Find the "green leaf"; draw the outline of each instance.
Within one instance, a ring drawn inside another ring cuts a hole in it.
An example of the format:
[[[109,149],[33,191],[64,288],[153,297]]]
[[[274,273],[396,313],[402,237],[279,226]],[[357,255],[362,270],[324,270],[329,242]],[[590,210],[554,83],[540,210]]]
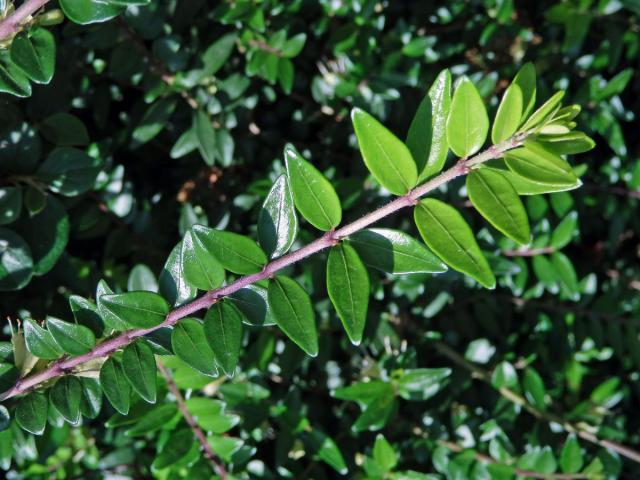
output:
[[[308,295],[298,283],[287,277],[279,276],[271,280],[268,287],[268,302],[276,323],[283,332],[306,353],[313,357],[317,356],[318,350],[318,340],[315,322],[315,316],[311,300]]]
[[[370,288],[369,278],[365,267],[356,251],[349,244],[341,244],[332,248],[329,254],[327,265],[327,290],[332,303],[338,315],[349,338],[354,345],[360,345],[366,321]]]
[[[225,413],[225,403],[221,401],[200,397],[193,397],[186,400],[185,404],[199,426],[207,432],[212,432],[216,434],[221,434],[228,431],[240,422],[240,417],[237,415]]]
[[[55,67],[56,49],[55,41],[53,36],[46,28],[37,28],[26,33],[22,33],[15,37],[11,44],[11,58],[15,65],[19,67],[31,80],[37,83],[46,84],[50,82],[53,76]]]
[[[0,406],[0,432],[2,432],[6,430],[10,427],[11,423],[11,417],[8,410],[5,406],[1,405]]]
[[[47,328],[56,344],[65,352],[71,355],[81,355],[88,352],[95,346],[96,340],[92,331],[88,328],[84,326],[72,323],[65,322],[53,317],[47,317],[46,322]]]
[[[224,35],[211,44],[203,53],[201,59],[203,63],[203,67],[199,74],[203,77],[205,77],[213,75],[224,65],[231,54],[235,45],[237,36],[234,32]]]
[[[92,188],[96,178],[102,166],[102,161],[98,158],[93,158],[82,151],[71,147],[61,147],[53,150],[41,166],[37,169],[37,176],[48,184],[49,188],[55,192],[67,196],[75,196],[85,192]]]
[[[48,116],[40,125],[40,130],[43,136],[51,142],[59,146],[64,146],[87,145],[90,140],[87,129],[83,122],[76,116],[65,112],[61,112]]]
[[[530,227],[526,211],[515,189],[503,175],[495,170],[480,168],[472,171],[467,177],[466,184],[469,197],[473,205],[481,214],[489,222],[498,230],[508,237],[521,244],[528,244],[531,238]]]
[[[303,158],[291,144],[285,146],[284,152],[286,167],[295,205],[299,212],[307,221],[320,230],[328,231],[340,224],[342,217],[342,211],[339,199],[334,189],[327,179],[312,165]]]
[[[568,191],[578,188],[582,185],[582,182],[576,178],[576,183],[568,186],[546,185],[533,182],[505,168],[506,169],[495,169],[500,173],[506,177],[519,195],[538,195],[546,193],[550,193]],[[485,169],[494,169],[484,166]]]
[[[295,57],[300,54],[305,44],[307,36],[305,33],[299,33],[287,40],[282,48],[282,55],[286,58],[291,58]]]
[[[168,467],[178,462],[188,454],[193,446],[195,440],[193,432],[189,429],[182,429],[172,433],[164,444],[158,455],[157,454],[152,464],[152,469],[160,470]]]
[[[575,186],[578,181],[569,164],[553,152],[536,143],[527,142],[524,147],[509,151],[505,157],[506,164],[511,171],[529,181],[535,183],[568,188]]]
[[[136,291],[120,294],[109,294],[101,296],[99,302],[99,309],[107,311],[121,322],[130,327],[139,328],[152,328],[164,322],[169,311],[169,304],[159,295],[155,293],[146,291]]]
[[[417,169],[411,153],[405,144],[372,116],[358,108],[354,108],[351,113],[351,117],[360,148],[365,164],[374,177],[381,185],[392,193],[398,195],[403,195],[412,189],[417,184]]]
[[[0,52],[0,92],[5,92],[20,97],[27,97],[31,95],[32,89],[29,79],[23,72],[23,71],[14,64],[10,58],[8,52]]]
[[[155,403],[156,399],[156,365],[154,356],[150,347],[144,341],[137,341],[124,349],[122,359],[122,364],[125,378],[128,380],[132,387],[143,399],[149,403]]]
[[[111,330],[122,331],[128,328],[126,323],[117,315],[112,312],[103,304],[102,299],[103,296],[114,294],[112,290],[104,280],[99,280],[96,290],[96,299],[98,311],[101,318],[107,329]]]
[[[177,306],[182,304],[193,298],[197,295],[197,289],[189,284],[185,279],[181,260],[182,242],[179,242],[172,250],[159,276],[159,291],[161,295],[169,301],[172,305]]]
[[[258,238],[261,245],[272,259],[285,254],[292,246],[297,234],[298,224],[293,198],[286,175],[282,174],[275,181],[263,204],[258,220]]]
[[[406,144],[412,155],[417,167],[419,182],[440,172],[444,165],[448,151],[446,132],[446,122],[449,115],[451,103],[451,74],[447,68],[439,73],[427,94],[421,102],[409,128]]]
[[[580,287],[575,270],[571,261],[567,256],[560,252],[555,252],[551,254],[551,263],[560,281],[561,290],[570,298],[576,302],[580,297]]]
[[[256,285],[250,285],[232,294],[229,298],[238,308],[243,313],[243,322],[249,325],[256,326],[268,326],[275,325],[267,300],[267,289]]]
[[[530,61],[522,66],[516,75],[512,83],[520,88],[522,96],[522,113],[521,122],[524,122],[534,108],[536,99],[536,74],[535,67]]]
[[[446,126],[446,134],[449,147],[458,157],[465,158],[479,151],[486,139],[489,127],[489,121],[485,106],[475,86],[467,77],[462,77],[458,83],[453,96],[449,115]]]
[[[145,435],[167,427],[173,423],[172,420],[179,415],[179,411],[177,407],[174,403],[169,403],[165,404],[159,405],[145,413],[136,423],[133,427],[126,431],[125,435],[129,437]]]
[[[581,448],[574,434],[568,435],[568,437],[561,451],[560,465],[562,472],[570,474],[579,472],[582,468],[584,464],[584,460]]]
[[[72,21],[78,24],[84,25],[88,24],[104,22],[118,16],[122,11],[122,7],[117,5],[89,0],[60,0],[60,6],[66,16]]]
[[[534,406],[542,410],[546,410],[546,390],[542,379],[538,373],[532,368],[526,368],[523,377],[522,384],[526,399]]]
[[[205,316],[204,325],[204,333],[209,345],[213,351],[217,362],[227,376],[233,376],[236,368],[242,343],[242,322],[243,316],[241,312],[230,302],[222,300],[217,302],[210,307]]]
[[[544,124],[545,122],[553,112],[559,105],[565,93],[564,91],[558,91],[531,115],[520,129],[522,131],[529,131]]]
[[[136,264],[131,270],[127,282],[127,291],[143,291],[158,292],[158,284],[154,274],[149,267],[144,264]]]
[[[56,359],[61,356],[63,352],[54,340],[50,332],[41,327],[31,318],[27,318],[24,322],[24,337],[28,351],[39,358],[50,360]]]
[[[303,442],[309,444],[308,448],[314,454],[314,458],[316,457],[329,465],[341,475],[348,473],[348,469],[340,449],[333,439],[317,428],[313,428],[311,431],[303,433]]]
[[[28,186],[25,190],[24,197],[24,204],[25,208],[28,212],[30,217],[31,218],[39,213],[46,207],[47,201],[47,194],[43,191],[38,188],[32,186]]]
[[[377,434],[373,449],[373,457],[376,462],[381,467],[384,472],[388,472],[394,469],[398,461],[397,455],[395,451],[382,434]]]
[[[423,239],[432,251],[451,267],[470,276],[487,288],[495,288],[495,278],[473,235],[472,231],[460,213],[454,208],[438,200],[432,199],[424,199],[414,209],[414,220]]]
[[[201,155],[206,164],[210,166],[214,164],[216,156],[216,133],[208,116],[205,112],[199,109],[194,113],[193,120],[193,127],[198,143],[198,148]]]
[[[205,332],[201,321],[193,318],[187,318],[180,321],[174,328],[171,337],[172,348],[175,354],[186,363],[203,374],[210,376],[216,376],[218,372],[215,363],[214,353],[205,339]]]
[[[591,150],[595,147],[595,143],[592,139],[582,132],[575,131],[560,135],[542,135],[537,137],[537,140],[546,148],[559,155],[569,155],[583,153]]]
[[[143,116],[139,123],[133,131],[132,135],[133,141],[133,149],[148,142],[160,133],[165,127],[175,109],[177,104],[177,100],[173,98],[162,98],[150,106]]]
[[[382,228],[375,228],[362,230],[350,236],[349,241],[357,251],[364,263],[369,266],[388,273],[399,274],[422,273],[441,273],[447,270],[446,265],[432,253],[421,243],[402,231]]]
[[[63,204],[56,198],[49,195],[44,209],[29,219],[23,217],[16,222],[12,228],[29,244],[33,261],[33,275],[43,275],[53,269],[64,252],[68,242],[71,227],[69,218]]]
[[[33,261],[31,251],[28,245],[21,236],[6,228],[0,227],[0,291],[4,291],[19,290],[28,284],[33,274]]]
[[[107,359],[101,368],[99,377],[101,387],[105,395],[111,404],[117,411],[123,415],[128,415],[130,404],[131,388],[124,374],[121,364],[112,357]]]
[[[212,229],[201,225],[193,225],[192,232],[194,243],[199,243],[200,247],[210,254],[214,256],[224,268],[234,273],[241,274],[247,274],[260,272],[268,260],[265,254],[260,248],[255,241],[247,237],[235,233]]]
[[[52,404],[58,411],[66,421],[74,425],[78,424],[81,418],[80,411],[80,405],[82,394],[82,387],[78,378],[68,375],[59,379],[50,390],[50,400]]]
[[[22,189],[17,187],[2,187],[0,190],[0,225],[4,225],[12,223],[18,218],[22,209]]]
[[[427,400],[435,395],[444,388],[451,373],[451,369],[447,368],[419,368],[417,369],[405,370],[398,382],[398,395],[407,400],[418,400],[422,401]]]
[[[99,414],[102,406],[102,392],[99,381],[95,378],[79,377],[82,389],[82,394],[80,404],[80,412],[85,418],[92,419],[96,418]]]
[[[225,273],[223,268],[213,255],[198,240],[194,241],[195,234],[188,230],[185,235],[182,242],[181,258],[182,268],[184,279],[189,285],[202,290],[211,290],[220,286],[223,282],[225,277]]]
[[[517,84],[511,84],[506,90],[504,94],[495,116],[491,137],[494,144],[500,143],[510,138],[516,131],[521,122],[523,105],[522,91]]]
[[[40,393],[33,392],[22,398],[17,404],[15,415],[15,419],[20,427],[29,432],[36,435],[42,435],[45,429],[48,413],[48,402],[46,396]]]
[[[551,238],[550,245],[558,251],[568,245],[572,241],[577,229],[577,218],[578,220],[577,212],[574,211],[569,213],[558,225],[552,233]]]

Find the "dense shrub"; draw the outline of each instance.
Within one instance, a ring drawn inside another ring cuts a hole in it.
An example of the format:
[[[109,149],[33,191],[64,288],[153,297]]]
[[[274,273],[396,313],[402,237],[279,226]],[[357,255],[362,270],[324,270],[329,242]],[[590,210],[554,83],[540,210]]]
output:
[[[8,478],[339,478],[636,478],[640,471],[638,404],[640,276],[637,203],[640,196],[640,165],[635,130],[640,5],[634,1],[515,2],[511,0],[383,2],[367,1],[27,0],[18,4],[0,0],[0,313],[4,322],[0,347],[0,466]]]

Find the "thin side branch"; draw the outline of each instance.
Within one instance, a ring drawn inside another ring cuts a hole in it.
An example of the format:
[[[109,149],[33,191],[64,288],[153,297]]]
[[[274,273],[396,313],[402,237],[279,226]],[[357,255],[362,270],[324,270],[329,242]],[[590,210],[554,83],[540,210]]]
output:
[[[189,411],[186,405],[185,401],[170,372],[161,362],[157,362],[158,369],[165,379],[169,390],[175,398],[179,410],[203,449],[205,456],[211,464],[216,474],[223,480],[227,479],[227,473],[225,469],[219,461],[207,440],[206,435],[198,425],[194,418]]]
[[[154,327],[146,329],[134,329],[127,331],[96,346],[92,351],[80,356],[61,358],[42,371],[20,379],[8,390],[0,394],[0,402],[27,392],[45,382],[65,374],[72,373],[75,367],[97,358],[108,356],[128,345],[138,338],[161,328],[175,325],[178,321],[199,311],[208,308],[217,301],[259,281],[268,279],[279,271],[332,246],[341,240],[404,208],[414,206],[418,199],[446,184],[456,178],[467,174],[470,170],[469,164],[475,166],[492,159],[501,157],[508,150],[519,147],[527,134],[518,134],[508,140],[493,146],[471,158],[459,162],[449,169],[404,195],[399,197],[382,207],[367,214],[359,219],[336,230],[328,232],[321,237],[297,250],[276,259],[264,266],[261,272],[241,277],[227,285],[210,291],[196,299],[171,311],[162,323]]]
[[[5,40],[17,34],[21,29],[24,23],[29,20],[31,16],[51,0],[25,0],[15,11],[0,22],[0,41]]]
[[[573,433],[584,440],[601,447],[612,450],[625,457],[635,462],[640,463],[640,452],[620,443],[605,439],[600,439],[594,433],[598,428],[582,423],[576,425],[565,420],[560,416],[550,412],[541,410],[530,404],[523,396],[512,390],[506,387],[501,387],[496,389],[502,396],[511,402],[520,406],[536,418],[547,423],[553,423],[562,427],[565,432],[569,433]],[[436,341],[434,345],[438,351],[459,366],[465,369],[471,373],[472,377],[480,380],[493,386],[491,380],[491,373],[468,361],[456,351],[441,341]]]

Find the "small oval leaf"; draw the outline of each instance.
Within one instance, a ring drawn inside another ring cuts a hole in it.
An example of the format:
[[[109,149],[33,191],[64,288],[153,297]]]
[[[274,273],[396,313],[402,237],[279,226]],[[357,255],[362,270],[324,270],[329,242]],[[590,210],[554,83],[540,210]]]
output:
[[[417,184],[417,172],[416,165],[410,152],[406,145],[384,126],[372,116],[358,108],[354,108],[351,113],[351,117],[358,142],[365,164],[374,177],[382,186],[395,195],[403,195],[412,189]]]
[[[112,357],[105,361],[100,370],[99,378],[101,387],[105,395],[113,407],[122,415],[128,415],[130,404],[131,388],[124,374],[121,364]]]
[[[194,241],[194,235],[191,231],[187,231],[182,241],[181,259],[183,276],[186,282],[190,285],[201,290],[211,290],[220,286],[223,282],[225,277],[225,273],[223,268],[215,257],[205,249],[202,243],[198,241]]]
[[[531,142],[527,142],[524,147],[515,149],[508,152],[505,157],[505,162],[508,168],[514,173],[531,182],[545,185],[549,185],[566,188],[575,186],[578,180],[569,164],[564,160],[553,152],[543,147],[542,145]]]
[[[286,145],[284,152],[286,167],[295,205],[302,216],[315,227],[323,231],[328,231],[340,224],[342,217],[342,211],[340,201],[333,187],[320,171],[303,158],[292,145]]]
[[[233,376],[236,368],[240,352],[242,341],[242,327],[243,315],[231,302],[223,301],[217,302],[207,311],[204,322],[204,333],[209,345],[213,351],[217,363],[228,376]]]
[[[156,385],[157,379],[155,358],[151,349],[144,341],[137,341],[124,349],[122,359],[122,364],[125,377],[129,382],[132,387],[143,399],[149,403],[156,403]]]
[[[152,328],[164,322],[169,311],[169,305],[161,296],[155,293],[146,291],[136,291],[127,293],[102,295],[100,298],[100,306],[101,310],[106,310],[123,323],[131,327],[140,328]]]
[[[500,143],[511,137],[516,131],[520,123],[522,116],[523,101],[522,94],[519,86],[515,84],[511,84],[506,90],[504,94],[495,116],[491,137],[494,144]]]
[[[46,396],[40,393],[32,392],[18,402],[16,409],[15,416],[17,422],[20,427],[29,432],[36,435],[40,435],[44,432],[48,415],[48,402]]]
[[[467,77],[463,77],[459,82],[453,95],[450,111],[446,126],[447,141],[452,151],[459,157],[464,158],[474,154],[481,148],[486,139],[489,127],[489,121],[485,106],[475,86]]]
[[[286,175],[282,174],[275,181],[263,204],[258,220],[258,237],[261,245],[272,259],[283,255],[291,248],[296,237],[298,225],[293,198]]]
[[[191,318],[187,318],[180,321],[174,328],[171,337],[171,342],[174,353],[182,360],[193,368],[206,375],[211,376],[216,376],[218,372],[215,363],[214,353],[207,342],[205,337],[205,333],[201,320]]]
[[[56,343],[62,350],[71,355],[81,355],[91,350],[96,345],[95,336],[89,328],[80,325],[67,322],[48,316],[46,322],[48,330]]]
[[[193,235],[194,243],[199,243],[201,248],[205,251],[214,256],[217,261],[226,269],[234,273],[241,274],[247,274],[259,272],[268,260],[265,254],[259,246],[251,239],[245,236],[230,232],[217,230],[200,225],[194,225],[191,230]]]
[[[414,209],[414,219],[420,233],[426,244],[446,263],[453,268],[470,276],[487,288],[495,288],[495,277],[479,247],[470,228],[460,213],[454,208],[438,200],[432,199],[424,199]]]
[[[79,423],[80,419],[80,405],[82,393],[82,387],[78,378],[71,376],[64,376],[58,380],[50,390],[50,399],[52,404],[58,411],[66,421],[74,425]]]
[[[332,248],[329,254],[327,265],[327,291],[349,338],[354,345],[360,345],[366,321],[370,288],[369,278],[365,267],[354,248],[347,244],[342,244]]]
[[[269,282],[268,293],[268,302],[277,325],[288,337],[310,356],[315,357],[318,352],[318,340],[315,322],[315,316],[311,300],[303,288],[296,282],[288,277],[278,276]]]

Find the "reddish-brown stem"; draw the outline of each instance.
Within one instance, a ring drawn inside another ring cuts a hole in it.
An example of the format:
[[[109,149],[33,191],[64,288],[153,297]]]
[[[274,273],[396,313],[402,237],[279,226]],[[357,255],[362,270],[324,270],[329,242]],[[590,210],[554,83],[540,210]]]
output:
[[[519,134],[508,140],[493,146],[481,153],[468,159],[464,164],[459,162],[444,172],[404,195],[354,221],[338,229],[326,233],[321,237],[297,250],[274,260],[266,265],[260,272],[244,276],[227,285],[210,291],[196,299],[171,311],[162,323],[152,328],[129,330],[96,346],[93,350],[83,355],[72,357],[64,357],[54,362],[44,370],[20,379],[8,390],[0,394],[0,401],[22,394],[49,380],[71,372],[77,366],[97,358],[108,356],[142,336],[164,327],[173,326],[181,319],[208,308],[218,300],[254,283],[270,278],[279,271],[332,246],[338,241],[404,208],[413,206],[419,198],[468,172],[468,164],[476,165],[500,156],[506,151],[520,146],[525,137]]]
[[[0,41],[4,40],[14,35],[20,31],[24,22],[32,15],[50,1],[48,0],[26,0],[12,13],[0,22]]]
[[[169,390],[175,398],[179,410],[200,444],[201,444],[205,456],[211,464],[216,474],[223,480],[227,479],[227,473],[225,469],[218,460],[213,450],[208,442],[205,434],[199,426],[187,408],[184,398],[169,371],[161,362],[157,362],[158,369],[165,379]]]
[[[553,247],[543,247],[541,248],[535,248],[531,249],[527,248],[519,249],[507,250],[503,250],[502,254],[509,257],[530,257],[540,255],[549,254],[554,252],[557,250]]]

